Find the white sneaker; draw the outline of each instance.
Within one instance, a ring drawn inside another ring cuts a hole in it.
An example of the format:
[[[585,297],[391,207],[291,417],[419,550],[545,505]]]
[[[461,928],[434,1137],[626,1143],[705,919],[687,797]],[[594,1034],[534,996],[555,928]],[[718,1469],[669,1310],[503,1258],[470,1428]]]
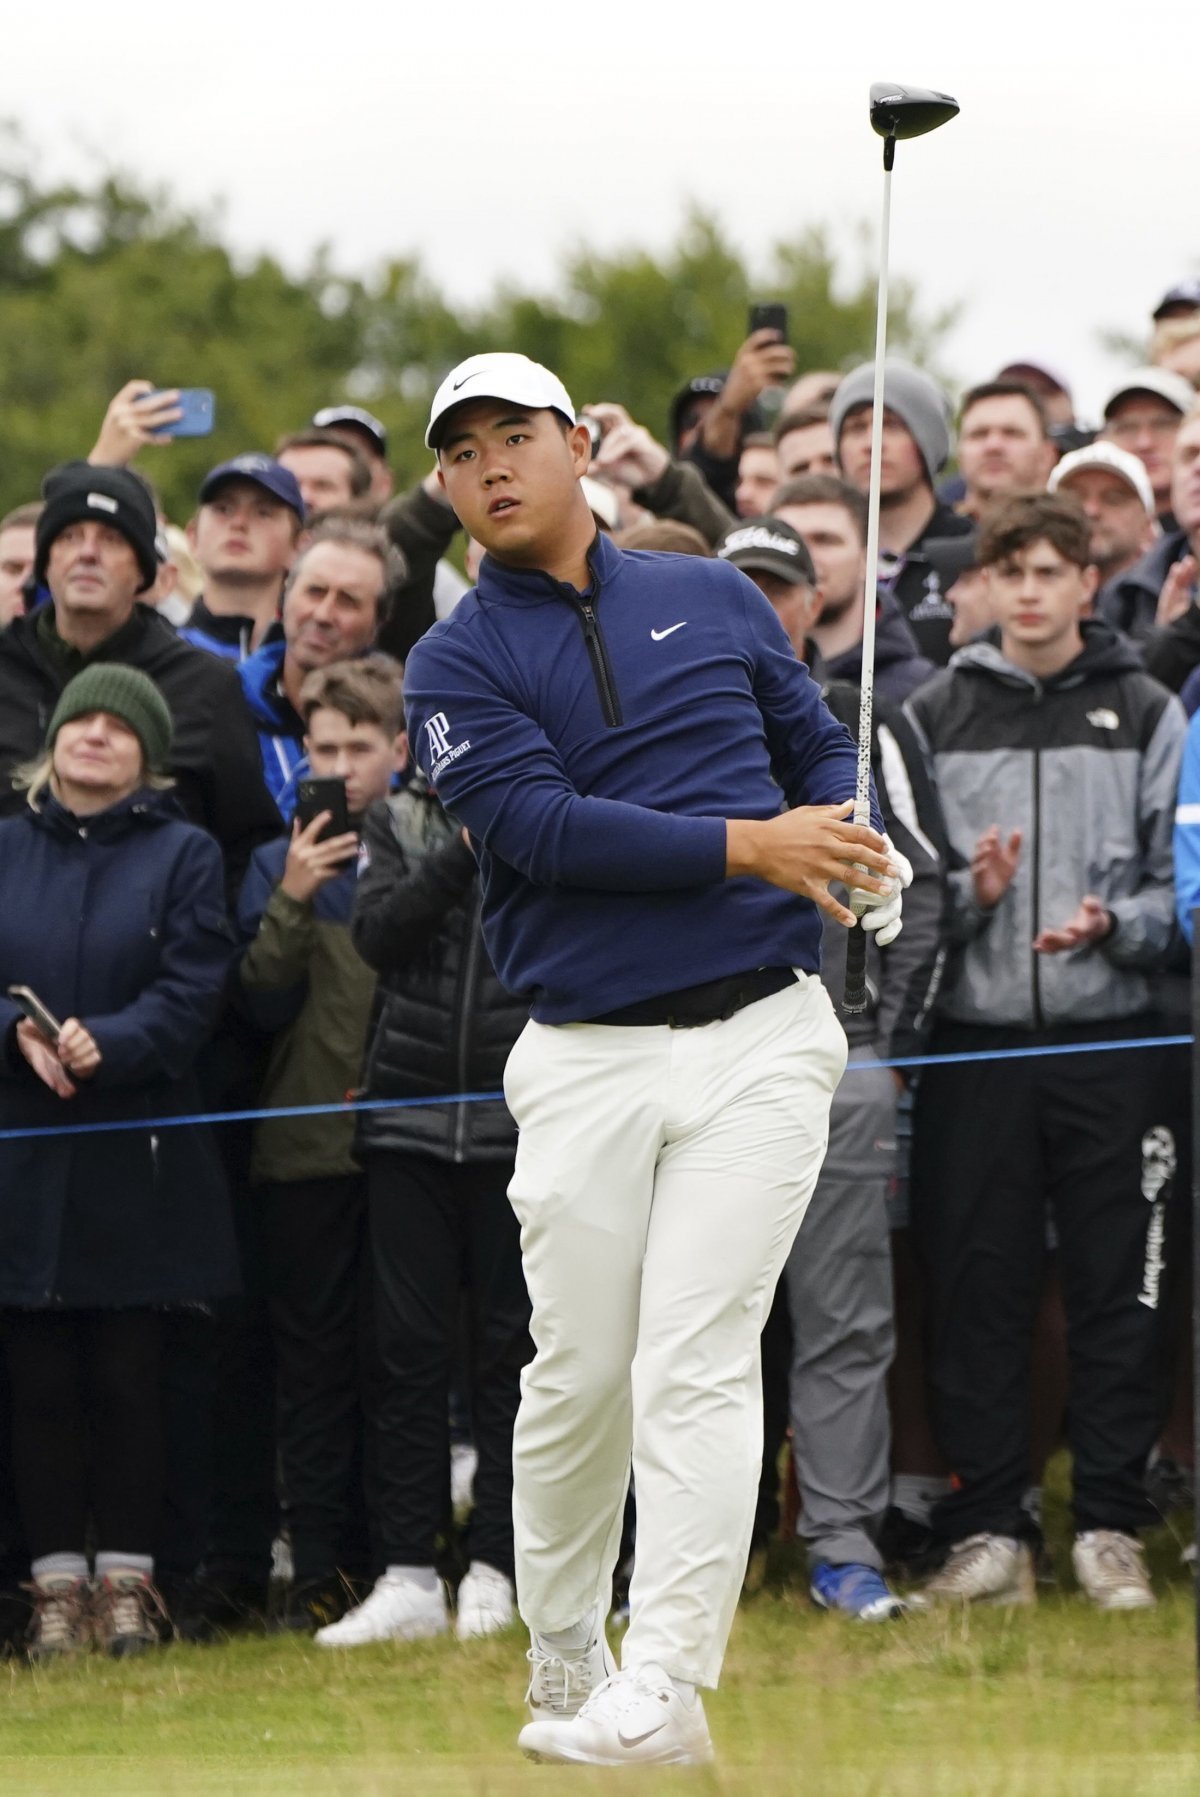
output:
[[[578,1653],[558,1652],[547,1647],[534,1633],[531,1637],[532,1644],[526,1655],[531,1671],[525,1699],[533,1720],[565,1721],[575,1716],[590,1695],[617,1672],[617,1664],[609,1650],[602,1616],[587,1646]]]
[[[485,1562],[473,1560],[458,1589],[456,1631],[459,1641],[496,1634],[513,1624],[515,1617],[515,1591],[511,1579]]]
[[[1075,1574],[1083,1590],[1096,1607],[1103,1610],[1130,1610],[1154,1607],[1156,1603],[1145,1562],[1141,1543],[1134,1537],[1121,1531],[1101,1529],[1079,1533],[1075,1538],[1072,1557]]]
[[[390,1640],[419,1640],[445,1633],[449,1627],[449,1615],[444,1588],[440,1580],[432,1592],[413,1579],[406,1569],[387,1570],[378,1580],[366,1600],[335,1622],[317,1630],[313,1640],[324,1647],[347,1648]]]
[[[641,1669],[619,1672],[599,1686],[573,1718],[562,1720],[536,1720],[523,1727],[518,1742],[526,1756],[536,1761],[614,1766],[646,1764],[702,1764],[713,1760],[713,1750],[702,1703],[697,1693],[689,1707],[670,1683],[655,1684]]]
[[[954,1545],[944,1566],[928,1580],[914,1601],[922,1608],[934,1603],[975,1602],[1009,1605],[1028,1604],[1037,1601],[1032,1556],[1029,1546],[1012,1537],[982,1533],[968,1537]]]

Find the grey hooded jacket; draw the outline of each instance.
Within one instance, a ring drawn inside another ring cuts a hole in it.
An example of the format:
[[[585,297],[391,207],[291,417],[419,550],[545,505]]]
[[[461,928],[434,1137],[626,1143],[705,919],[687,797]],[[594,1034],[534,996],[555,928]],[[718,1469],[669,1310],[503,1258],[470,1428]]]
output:
[[[1152,1009],[1150,975],[1162,967],[1174,937],[1172,847],[1173,816],[1186,721],[1179,701],[1140,667],[1136,653],[1109,625],[1088,621],[1081,654],[1055,677],[1042,681],[1007,661],[991,641],[970,644],[909,701],[908,713],[931,753],[951,849],[950,900],[951,957],[938,1006],[939,1015],[964,1023],[1045,1030],[1137,1016]],[[976,841],[991,826],[1023,832],[1020,857],[1011,886],[993,909],[984,911],[975,900],[969,864]],[[1031,943],[1040,930],[1065,925],[1087,893],[1098,896],[1114,918],[1114,929],[1100,944],[1053,955],[1035,953]]]

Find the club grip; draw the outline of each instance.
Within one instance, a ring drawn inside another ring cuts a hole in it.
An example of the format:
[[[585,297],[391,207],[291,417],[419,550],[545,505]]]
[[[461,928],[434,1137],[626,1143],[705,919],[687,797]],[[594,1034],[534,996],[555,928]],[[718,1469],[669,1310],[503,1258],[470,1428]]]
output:
[[[860,1014],[866,1010],[867,1002],[866,975],[866,934],[860,920],[849,932],[847,951],[842,1009],[846,1014]]]

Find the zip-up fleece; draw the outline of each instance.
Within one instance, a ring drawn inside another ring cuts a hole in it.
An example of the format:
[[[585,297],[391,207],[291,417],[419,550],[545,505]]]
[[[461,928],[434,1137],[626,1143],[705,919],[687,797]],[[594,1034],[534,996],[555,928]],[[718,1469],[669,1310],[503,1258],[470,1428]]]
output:
[[[279,686],[286,645],[282,636],[265,643],[236,668],[244,695],[257,728],[265,782],[285,821],[289,820],[295,807],[295,780],[305,759],[303,749],[304,724]]]
[[[503,985],[530,1000],[533,1017],[548,1024],[587,1019],[643,999],[767,964],[819,969],[820,922],[813,903],[753,878],[725,879],[726,818],[768,819],[791,804],[833,804],[854,796],[855,752],[847,731],[831,717],[765,596],[742,573],[715,559],[622,551],[600,536],[588,554],[593,580],[585,595],[541,572],[512,570],[485,556],[478,587],[415,645],[406,667],[406,709],[417,760],[453,816],[468,827],[480,858],[487,946]]]
[[[1081,654],[1054,678],[1043,681],[1008,662],[994,643],[968,645],[909,702],[909,713],[932,753],[951,847],[951,933],[956,946],[942,991],[938,1014],[960,1022],[1041,1030],[1136,1016],[1152,1008],[1149,976],[1164,965],[1174,934],[1171,837],[1185,720],[1179,701],[1142,670],[1134,649],[1101,621],[1089,621]],[[1004,837],[1018,828],[1024,833],[1014,881],[995,908],[985,912],[975,901],[969,863],[977,839],[994,823]],[[1064,925],[1086,894],[1098,895],[1116,922],[1105,940],[1076,952],[1035,954],[1031,943],[1040,930]]]

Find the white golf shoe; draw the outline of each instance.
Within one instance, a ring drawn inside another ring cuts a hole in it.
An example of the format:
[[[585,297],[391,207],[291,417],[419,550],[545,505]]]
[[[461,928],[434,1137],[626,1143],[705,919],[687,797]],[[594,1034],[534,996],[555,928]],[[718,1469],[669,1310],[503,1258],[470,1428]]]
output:
[[[444,1587],[440,1580],[432,1591],[409,1575],[405,1568],[392,1568],[382,1575],[365,1601],[335,1622],[317,1630],[314,1638],[317,1644],[329,1648],[349,1648],[392,1640],[413,1641],[433,1637],[448,1631],[450,1622]]]
[[[702,1703],[698,1694],[687,1704],[667,1679],[660,1679],[657,1669],[641,1668],[617,1673],[596,1688],[574,1717],[564,1720],[535,1720],[523,1727],[518,1742],[525,1755],[535,1761],[611,1766],[683,1764],[704,1764],[713,1760],[713,1749]]]
[[[564,1721],[574,1717],[591,1694],[619,1670],[608,1646],[602,1616],[593,1616],[593,1631],[585,1648],[575,1652],[553,1650],[533,1633],[527,1656],[531,1670],[525,1698],[533,1721]]]
[[[503,1573],[482,1561],[472,1561],[458,1588],[457,1603],[456,1635],[460,1641],[492,1635],[512,1625],[515,1618],[515,1593],[513,1584]]]
[[[1118,1530],[1099,1529],[1079,1533],[1075,1538],[1072,1557],[1074,1570],[1080,1585],[1094,1605],[1101,1610],[1129,1610],[1155,1607],[1156,1599],[1151,1586],[1141,1543],[1134,1537]]]

